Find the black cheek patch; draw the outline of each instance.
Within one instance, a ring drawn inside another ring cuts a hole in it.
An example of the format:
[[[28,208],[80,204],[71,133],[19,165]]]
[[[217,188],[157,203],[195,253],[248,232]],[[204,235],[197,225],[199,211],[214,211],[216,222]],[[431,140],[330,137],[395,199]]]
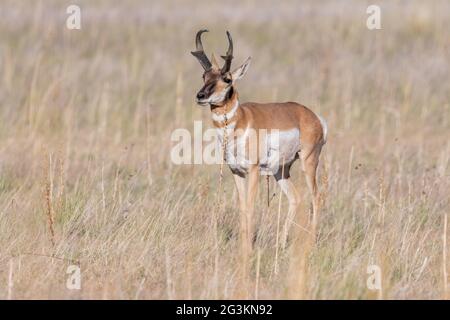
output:
[[[215,82],[214,82],[210,84],[205,87],[204,91],[206,95],[208,98],[213,94],[215,90],[216,84]]]
[[[231,86],[226,95],[225,99],[227,100],[231,99],[232,95],[233,97],[234,90],[233,86]]]

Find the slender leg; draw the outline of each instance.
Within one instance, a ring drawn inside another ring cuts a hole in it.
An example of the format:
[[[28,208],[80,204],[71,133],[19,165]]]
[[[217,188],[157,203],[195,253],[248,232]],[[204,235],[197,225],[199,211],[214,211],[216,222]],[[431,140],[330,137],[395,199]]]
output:
[[[245,266],[247,265],[248,257],[250,253],[248,240],[249,238],[248,208],[247,202],[245,178],[238,175],[234,174],[235,183],[238,192],[240,211],[240,234],[241,250],[243,265]],[[244,269],[244,274],[246,273]]]
[[[310,255],[314,247],[317,221],[318,201],[318,195],[316,181],[316,172],[321,146],[313,145],[307,145],[303,142],[303,148],[300,153],[300,157],[302,161],[302,168],[305,174],[307,185],[311,192],[313,200],[313,221],[312,226],[308,226],[308,215],[298,215],[297,224],[301,227],[296,229],[296,237],[292,246],[292,255],[289,270],[292,277],[289,281],[291,285],[289,289],[289,296],[296,299],[305,299],[308,293],[307,286],[310,275],[309,263]]]
[[[302,158],[303,168],[305,175],[307,185],[310,191],[312,197],[313,215],[312,220],[312,224],[313,230],[315,230],[318,222],[319,208],[319,194],[317,185],[316,180],[316,176],[319,159],[321,148],[316,146],[314,150],[312,150],[306,158]]]
[[[241,250],[241,279],[242,283],[241,287],[241,291],[238,295],[238,299],[244,299],[248,297],[248,291],[249,259],[248,234],[247,209],[246,183],[246,179],[234,173],[233,175],[238,193],[240,212],[240,234],[239,234]]]
[[[300,196],[291,180],[288,178],[284,178],[286,179],[281,179],[277,180],[277,181],[283,192],[286,196],[289,202],[289,208],[287,216],[285,222],[283,231],[281,237],[281,247],[285,249],[288,236],[289,230],[295,217],[296,211],[300,202]]]
[[[253,222],[254,210],[258,187],[259,169],[257,165],[251,167],[249,171],[248,189],[247,196],[247,223],[248,227],[247,240],[249,251],[251,254],[252,246],[252,242],[254,230]]]
[[[237,174],[233,174],[234,179],[236,187],[238,194],[239,206],[241,214],[245,213],[246,211],[246,184],[245,177],[242,177]]]

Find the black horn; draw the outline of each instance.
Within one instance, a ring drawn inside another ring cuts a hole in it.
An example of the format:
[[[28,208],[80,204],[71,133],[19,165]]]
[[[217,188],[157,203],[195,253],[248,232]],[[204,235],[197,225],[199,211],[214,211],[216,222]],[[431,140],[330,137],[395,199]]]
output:
[[[198,60],[204,69],[207,71],[211,69],[212,65],[205,53],[203,49],[201,38],[202,33],[207,32],[209,31],[205,29],[198,31],[196,35],[196,51],[191,52],[191,54],[195,56]]]
[[[233,57],[233,43],[232,38],[229,32],[227,31],[226,33],[228,38],[229,46],[227,52],[225,56],[221,56],[225,61],[225,62],[221,70],[222,73],[225,73],[229,71],[231,66],[231,64]]]

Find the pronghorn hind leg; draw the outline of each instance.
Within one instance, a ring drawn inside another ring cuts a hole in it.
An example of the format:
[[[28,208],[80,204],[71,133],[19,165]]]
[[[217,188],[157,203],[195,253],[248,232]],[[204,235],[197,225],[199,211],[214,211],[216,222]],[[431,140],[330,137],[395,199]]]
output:
[[[291,178],[284,178],[282,179],[278,179],[277,181],[280,187],[287,198],[289,203],[289,208],[288,213],[286,217],[284,226],[283,231],[281,237],[281,247],[284,248],[286,247],[289,231],[294,220],[296,212],[300,202],[300,196],[294,185],[290,179]]]
[[[313,212],[311,221],[314,232],[316,229],[319,217],[319,195],[316,178],[317,174],[317,169],[319,161],[319,158],[322,146],[321,145],[317,145],[309,152],[304,153],[305,157],[301,157],[303,170],[305,174],[306,182],[312,198],[312,202]]]

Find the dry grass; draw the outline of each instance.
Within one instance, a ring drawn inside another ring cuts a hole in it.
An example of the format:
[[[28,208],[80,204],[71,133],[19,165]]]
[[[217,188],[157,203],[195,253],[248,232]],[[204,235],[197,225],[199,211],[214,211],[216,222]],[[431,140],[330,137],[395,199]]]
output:
[[[308,270],[302,296],[314,299],[348,299],[387,298],[392,299],[445,298],[448,278],[448,232],[443,218],[449,214],[450,166],[450,70],[449,66],[450,8],[448,1],[381,1],[383,30],[370,32],[365,26],[367,3],[359,1],[303,1],[284,1],[275,5],[267,1],[233,1],[226,4],[194,1],[129,1],[78,1],[82,9],[82,31],[65,30],[66,1],[23,1],[3,0],[0,5],[0,255],[0,298],[116,298],[120,299],[169,298],[233,298],[242,287],[238,277],[238,222],[236,194],[231,177],[225,168],[223,192],[218,192],[219,166],[176,166],[170,162],[170,134],[176,127],[192,128],[194,120],[204,119],[204,128],[210,125],[208,111],[195,106],[193,97],[201,82],[200,67],[190,54],[195,31],[205,26],[212,30],[205,38],[206,48],[221,53],[226,49],[225,29],[229,29],[235,38],[236,64],[251,54],[254,60],[246,78],[239,85],[242,101],[297,100],[327,118],[330,130],[321,165],[322,211],[317,239],[304,266]],[[262,177],[256,213],[258,233],[251,271],[251,295],[260,298],[284,298],[299,289],[292,282],[302,244],[291,237],[286,250],[279,250],[275,272],[278,196],[267,209],[265,183]],[[77,262],[82,268],[82,290],[65,289],[67,265]],[[367,290],[367,265],[379,265],[382,271],[382,293]],[[294,176],[306,202],[309,198],[297,163]],[[280,223],[283,224],[288,205],[283,197]],[[54,247],[49,227],[54,228]],[[222,200],[219,212],[214,207]],[[271,190],[279,191],[271,181]]]

